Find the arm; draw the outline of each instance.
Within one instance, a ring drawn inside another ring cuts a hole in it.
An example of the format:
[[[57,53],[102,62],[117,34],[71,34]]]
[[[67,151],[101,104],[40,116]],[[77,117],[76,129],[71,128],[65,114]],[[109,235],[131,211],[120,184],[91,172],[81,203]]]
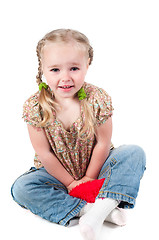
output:
[[[112,130],[112,119],[110,116],[107,121],[103,124],[101,126],[97,127],[97,134],[96,136],[97,142],[94,148],[90,162],[86,172],[86,177],[93,179],[96,179],[98,176],[101,169],[109,154],[111,144]]]
[[[70,185],[74,180],[73,178],[66,170],[55,156],[51,150],[51,148],[47,138],[43,129],[34,127],[28,124],[28,129],[31,142],[35,151],[38,155],[41,162],[49,174],[53,176],[66,186],[66,187]]]

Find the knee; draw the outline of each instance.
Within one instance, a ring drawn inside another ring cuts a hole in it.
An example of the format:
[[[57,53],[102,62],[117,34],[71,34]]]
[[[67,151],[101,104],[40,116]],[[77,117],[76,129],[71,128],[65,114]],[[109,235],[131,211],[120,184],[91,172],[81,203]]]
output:
[[[14,200],[19,204],[25,207],[25,203],[26,195],[28,192],[27,185],[28,181],[24,178],[26,177],[21,176],[23,177],[18,178],[14,183],[11,188],[11,194]]]
[[[131,166],[134,170],[136,172],[141,172],[141,176],[142,176],[144,171],[145,171],[146,167],[146,156],[144,151],[140,146],[134,145],[130,145],[129,147],[128,145],[129,157],[130,155]]]

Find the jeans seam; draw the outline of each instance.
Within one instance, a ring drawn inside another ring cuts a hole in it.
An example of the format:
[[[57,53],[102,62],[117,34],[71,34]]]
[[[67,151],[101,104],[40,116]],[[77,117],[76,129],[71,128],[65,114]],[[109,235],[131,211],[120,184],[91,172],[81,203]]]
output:
[[[108,191],[102,191],[100,192],[101,194],[108,193],[116,194],[124,196],[132,199],[134,200],[136,199],[132,197],[121,193],[113,192],[106,190]]]
[[[98,178],[102,178],[101,177],[105,172],[108,172],[106,171],[110,168],[109,167],[108,165],[99,175]]]
[[[109,165],[100,173],[98,178],[102,178],[100,177],[109,169]],[[118,162],[114,157],[109,160],[113,163],[113,166]]]
[[[60,223],[58,224],[62,225],[62,223],[67,217],[68,216],[79,207],[79,206],[83,200],[81,199],[77,206],[73,209],[72,208],[71,212],[70,212],[64,217],[66,218],[64,218],[58,222]]]
[[[111,174],[111,170],[110,168],[108,176],[103,185],[98,194],[97,199],[98,197],[98,196],[104,192],[103,189],[107,186],[110,179]]]
[[[111,161],[111,163],[112,161],[114,165],[118,162],[114,157],[110,159]]]

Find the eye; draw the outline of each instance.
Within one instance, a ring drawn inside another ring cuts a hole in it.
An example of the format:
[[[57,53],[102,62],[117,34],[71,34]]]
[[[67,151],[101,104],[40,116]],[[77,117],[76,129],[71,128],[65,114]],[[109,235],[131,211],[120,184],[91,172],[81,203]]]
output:
[[[54,68],[49,71],[56,72],[61,71],[57,68]]]
[[[77,67],[73,67],[72,66],[71,71],[76,71],[80,69]]]

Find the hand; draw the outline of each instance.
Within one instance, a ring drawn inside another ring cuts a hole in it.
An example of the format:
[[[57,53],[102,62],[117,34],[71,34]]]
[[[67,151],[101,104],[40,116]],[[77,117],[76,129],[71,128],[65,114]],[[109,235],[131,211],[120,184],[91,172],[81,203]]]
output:
[[[87,176],[84,176],[81,180],[84,182],[92,181],[96,179],[91,178]]]
[[[82,183],[83,183],[82,179],[77,181],[75,179],[68,187],[67,185],[68,193],[74,188]]]
[[[68,193],[72,190],[72,189],[81,184],[86,182],[95,180],[95,179],[85,176],[83,178],[77,181],[75,179],[68,187],[67,185]]]

